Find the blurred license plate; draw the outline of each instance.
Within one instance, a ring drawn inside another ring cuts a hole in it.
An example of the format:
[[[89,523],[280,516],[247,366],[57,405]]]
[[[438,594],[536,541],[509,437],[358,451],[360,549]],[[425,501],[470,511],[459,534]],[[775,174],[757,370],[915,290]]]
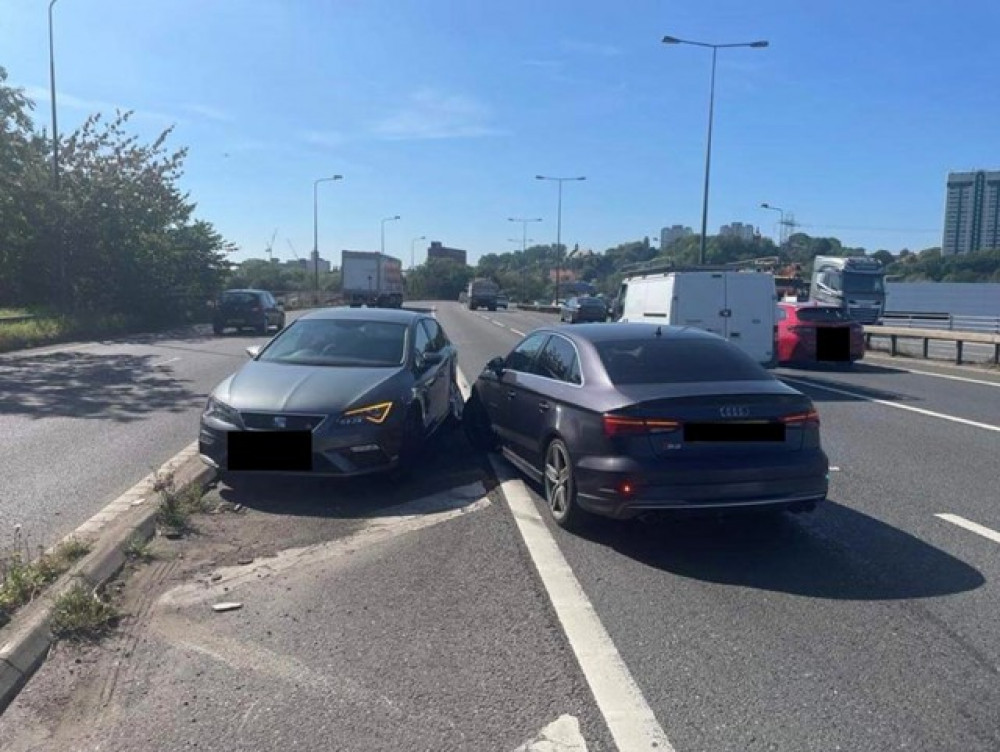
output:
[[[688,423],[684,425],[684,442],[783,442],[785,438],[785,427],[784,423],[768,422],[719,422],[715,423]]]
[[[288,431],[231,431],[227,433],[228,448],[228,469],[234,471],[265,471],[308,472],[312,470],[312,432],[290,430]]]

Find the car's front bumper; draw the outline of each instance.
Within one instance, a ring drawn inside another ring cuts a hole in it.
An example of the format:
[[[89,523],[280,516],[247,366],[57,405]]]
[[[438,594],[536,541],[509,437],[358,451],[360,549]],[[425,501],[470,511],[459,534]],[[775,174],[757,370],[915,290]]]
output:
[[[403,422],[400,415],[383,425],[366,424],[342,428],[331,423],[332,419],[328,419],[312,433],[312,471],[300,474],[349,477],[392,470],[397,464],[403,435]],[[199,454],[203,462],[222,472],[232,472],[229,467],[228,446],[228,432],[243,430],[203,416],[199,432]],[[242,470],[237,472],[277,474],[289,474],[280,471],[262,470]]]
[[[576,463],[577,498],[581,507],[593,513],[616,518],[627,518],[651,511],[717,512],[807,507],[825,500],[828,492],[828,460],[823,450],[805,450],[784,456],[749,455],[741,458],[689,461],[636,460],[628,457],[585,457]]]

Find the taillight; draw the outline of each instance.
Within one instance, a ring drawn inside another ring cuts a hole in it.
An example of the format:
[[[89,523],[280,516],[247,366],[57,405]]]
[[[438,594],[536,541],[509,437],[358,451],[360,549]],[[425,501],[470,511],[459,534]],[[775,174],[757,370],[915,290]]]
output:
[[[609,437],[636,435],[665,432],[676,430],[681,426],[681,422],[663,419],[649,419],[609,414],[604,414],[603,419],[604,434]]]
[[[785,416],[780,420],[787,425],[798,426],[802,426],[813,425],[818,426],[820,423],[819,415],[814,407],[806,411]]]

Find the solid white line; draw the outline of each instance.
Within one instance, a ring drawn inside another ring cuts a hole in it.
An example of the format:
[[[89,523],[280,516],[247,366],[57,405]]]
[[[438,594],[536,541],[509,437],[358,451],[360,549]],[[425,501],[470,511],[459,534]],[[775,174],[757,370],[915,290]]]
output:
[[[1000,544],[1000,533],[984,526],[966,519],[960,516],[948,513],[938,513],[934,515],[941,519],[980,535],[996,543]]]
[[[566,636],[619,751],[624,752],[650,751],[673,752],[673,748],[585,593],[537,510],[522,480],[508,478],[508,470],[495,457],[491,457],[495,471],[502,482],[500,487]]]
[[[805,380],[782,376],[782,380],[797,382],[804,385],[848,396],[894,408],[912,412],[990,431],[1000,432],[1000,426],[992,425],[929,410],[880,399],[870,397],[859,393],[823,385]]]
[[[494,469],[501,482],[500,488],[568,640],[608,727],[620,752],[675,752],[598,616],[539,514],[523,482],[510,477],[508,469],[491,456]],[[469,384],[461,369],[457,369],[459,387],[465,399],[469,397]]]
[[[939,378],[980,385],[991,386],[991,387],[1000,388],[1000,382],[989,381],[933,372],[929,372],[925,371],[894,366],[896,368],[905,372],[914,374]]]

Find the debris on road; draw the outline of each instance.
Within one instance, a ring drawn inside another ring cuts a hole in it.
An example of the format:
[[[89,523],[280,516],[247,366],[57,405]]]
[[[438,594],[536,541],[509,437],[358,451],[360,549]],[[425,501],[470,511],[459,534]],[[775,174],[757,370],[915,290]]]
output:
[[[243,605],[241,602],[222,602],[213,605],[212,607],[215,612],[227,612],[242,609]]]

